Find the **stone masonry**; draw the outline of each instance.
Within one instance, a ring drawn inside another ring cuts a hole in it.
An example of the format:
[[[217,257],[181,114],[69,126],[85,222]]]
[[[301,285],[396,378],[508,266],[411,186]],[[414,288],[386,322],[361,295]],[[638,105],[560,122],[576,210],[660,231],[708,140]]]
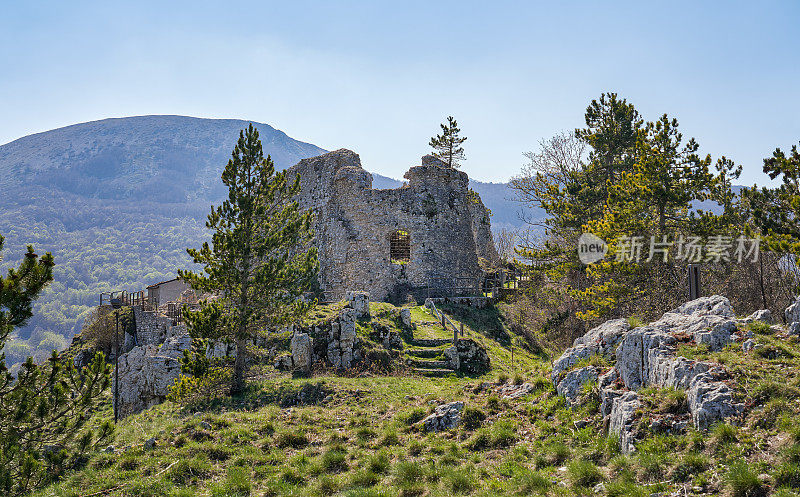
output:
[[[316,157],[303,160],[288,170],[288,174],[299,173],[301,177],[301,192],[298,199],[302,208],[312,209],[315,215],[314,228],[320,263],[319,282],[322,290],[335,299],[343,299],[347,290],[357,288],[367,291],[375,301],[402,300],[416,289],[428,286],[446,286],[456,278],[480,279],[483,273],[480,260],[495,262],[498,257],[493,244],[490,226],[489,212],[475,193],[469,190],[467,174],[449,167],[431,155],[422,158],[422,165],[411,168],[405,175],[407,183],[398,189],[372,189],[372,175],[362,168],[359,156],[350,150],[342,149]],[[390,261],[390,238],[398,229],[410,235],[410,260],[402,265]]]

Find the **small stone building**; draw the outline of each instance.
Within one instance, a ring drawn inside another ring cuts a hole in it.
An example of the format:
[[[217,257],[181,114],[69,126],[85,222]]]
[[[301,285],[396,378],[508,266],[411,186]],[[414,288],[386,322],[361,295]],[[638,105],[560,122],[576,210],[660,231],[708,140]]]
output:
[[[156,305],[162,305],[168,302],[175,302],[179,301],[182,293],[191,288],[189,284],[179,277],[169,280],[154,284],[147,287],[148,300]]]
[[[299,173],[301,178],[300,206],[314,211],[315,244],[318,248],[320,265],[319,283],[327,298],[342,299],[348,290],[365,290],[376,300],[400,301],[411,295],[424,297],[429,288],[447,289],[481,282],[485,265],[496,263],[498,258],[491,234],[490,213],[475,192],[469,189],[467,174],[450,167],[433,156],[422,157],[422,165],[413,167],[405,174],[406,183],[397,189],[372,189],[372,174],[362,168],[359,156],[350,150],[342,149],[319,156],[303,160],[288,170],[288,174]]]

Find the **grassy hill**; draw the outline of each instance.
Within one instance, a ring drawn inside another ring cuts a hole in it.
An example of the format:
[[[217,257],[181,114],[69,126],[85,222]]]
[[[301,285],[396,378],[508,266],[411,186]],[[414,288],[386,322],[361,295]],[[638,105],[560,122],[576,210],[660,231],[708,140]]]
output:
[[[732,373],[731,387],[747,406],[747,414],[735,426],[720,423],[709,432],[662,433],[654,428],[631,455],[620,455],[616,440],[606,436],[595,389],[586,388],[577,407],[569,410],[548,381],[551,359],[544,351],[536,354],[505,326],[506,307],[502,306],[482,311],[448,308],[449,317],[465,323],[467,336],[485,344],[494,368],[482,376],[451,375],[440,379],[398,374],[391,376],[338,376],[319,371],[313,378],[296,378],[268,367],[259,370],[247,395],[202,406],[183,407],[169,402],[123,420],[117,429],[114,452],[98,452],[58,483],[38,492],[37,496],[123,495],[128,496],[293,496],[608,495],[794,495],[800,483],[800,343],[777,327],[752,325],[759,348],[746,355],[736,343],[714,354],[701,346],[683,345],[680,354],[721,363]],[[685,410],[685,397],[681,392],[653,388],[640,391],[643,400],[642,423]],[[464,422],[454,430],[426,434],[417,424],[438,405],[459,400],[465,402]],[[412,320],[418,325],[414,336],[447,337],[423,308],[412,309]],[[531,384],[531,393],[518,398],[504,398],[504,393],[524,382]],[[388,304],[373,304],[373,315],[378,313]],[[300,390],[314,393],[302,396],[307,402],[297,400]],[[110,407],[101,416],[111,416]]]

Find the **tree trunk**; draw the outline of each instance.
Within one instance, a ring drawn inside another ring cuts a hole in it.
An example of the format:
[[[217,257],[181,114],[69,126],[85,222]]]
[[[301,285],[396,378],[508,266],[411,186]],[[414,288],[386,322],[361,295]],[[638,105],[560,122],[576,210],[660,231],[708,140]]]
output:
[[[234,373],[230,393],[232,395],[236,395],[240,394],[244,391],[245,385],[244,373],[246,366],[247,344],[247,340],[242,338],[237,338],[236,343],[236,357],[234,367]]]

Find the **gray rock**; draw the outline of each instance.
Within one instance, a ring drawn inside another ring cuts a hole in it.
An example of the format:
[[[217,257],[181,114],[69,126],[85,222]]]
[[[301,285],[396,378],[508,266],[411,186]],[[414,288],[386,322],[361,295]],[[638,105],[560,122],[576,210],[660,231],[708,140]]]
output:
[[[744,325],[749,324],[753,322],[762,322],[768,324],[772,324],[773,322],[771,311],[767,309],[763,309],[757,311],[739,321]]]
[[[572,406],[575,402],[582,389],[584,384],[596,382],[598,377],[596,368],[589,366],[570,371],[564,375],[563,379],[558,384],[556,388],[558,394],[564,396],[568,406]]]
[[[795,301],[795,302],[785,309],[784,314],[787,323],[791,323],[800,322],[800,296],[798,296]]]
[[[211,424],[206,421],[201,421],[200,426],[202,428],[209,431],[213,429],[212,428]]]
[[[594,328],[575,340],[572,347],[564,352],[553,364],[551,378],[555,386],[560,382],[561,376],[579,362],[592,356],[600,354],[611,358],[618,344],[631,328],[626,319],[614,319],[606,322]]]
[[[464,403],[460,401],[456,401],[436,407],[435,412],[418,423],[425,431],[432,432],[438,432],[452,429],[460,425]]]
[[[368,292],[356,291],[348,291],[346,294],[346,299],[348,302],[348,306],[352,308],[355,312],[355,319],[359,319],[363,317],[368,317],[370,313],[369,310],[369,305],[370,297]]]
[[[312,339],[307,333],[295,333],[292,337],[290,345],[293,366],[297,369],[307,372],[311,370],[313,357],[312,350]]]
[[[627,392],[614,398],[610,413],[609,428],[609,432],[613,434],[619,438],[620,448],[623,454],[629,454],[635,450],[634,443],[633,423],[636,411],[641,405],[638,396],[635,392]]]
[[[740,414],[744,405],[735,403],[733,397],[731,389],[723,382],[715,381],[709,373],[704,373],[695,377],[687,393],[687,400],[695,428],[699,430],[705,430],[716,422],[725,420]]]
[[[407,328],[411,328],[412,326],[410,309],[406,308],[402,308],[400,311],[400,319],[403,326]]]
[[[453,370],[469,373],[481,373],[490,369],[490,360],[486,349],[475,340],[462,338],[457,341],[455,345],[446,349],[443,354],[448,362],[448,366]]]
[[[178,360],[191,345],[191,339],[184,326],[177,326],[170,329],[166,341],[159,346],[153,344],[135,347],[129,352],[121,355],[119,361],[119,414],[124,417],[141,411],[164,401],[171,387],[180,375],[180,365]]]
[[[789,324],[788,329],[788,333],[791,335],[800,335],[800,322],[793,322]]]
[[[754,340],[753,339],[749,339],[742,343],[742,351],[746,353],[752,351],[756,345]]]
[[[155,438],[150,438],[144,442],[144,448],[149,449],[155,448],[157,444]]]
[[[503,387],[500,391],[503,399],[515,399],[532,393],[536,390],[533,385],[529,383],[524,383],[520,385],[507,385]]]

